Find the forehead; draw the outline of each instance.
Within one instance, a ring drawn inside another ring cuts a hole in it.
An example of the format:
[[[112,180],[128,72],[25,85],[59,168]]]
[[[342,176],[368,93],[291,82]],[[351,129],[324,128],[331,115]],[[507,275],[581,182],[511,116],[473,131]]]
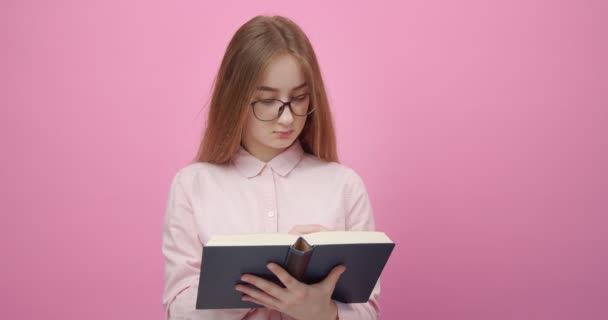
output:
[[[286,54],[274,58],[270,63],[264,75],[260,84],[257,89],[264,91],[275,91],[270,89],[276,89],[281,92],[288,92],[300,86],[306,81],[300,65],[296,59],[290,55]]]

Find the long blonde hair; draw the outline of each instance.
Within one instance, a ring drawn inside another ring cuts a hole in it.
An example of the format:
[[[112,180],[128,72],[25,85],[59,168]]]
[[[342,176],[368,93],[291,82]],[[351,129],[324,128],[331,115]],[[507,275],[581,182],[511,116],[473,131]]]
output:
[[[335,133],[327,96],[317,59],[309,39],[297,24],[283,16],[256,16],[247,22],[238,29],[229,43],[214,82],[206,128],[194,161],[221,164],[228,162],[238,150],[250,107],[250,102],[265,71],[274,57],[284,54],[291,54],[300,64],[307,82],[311,89],[311,103],[316,110],[309,116],[303,129],[298,138],[305,152],[315,155],[319,158],[331,162],[338,162]]]

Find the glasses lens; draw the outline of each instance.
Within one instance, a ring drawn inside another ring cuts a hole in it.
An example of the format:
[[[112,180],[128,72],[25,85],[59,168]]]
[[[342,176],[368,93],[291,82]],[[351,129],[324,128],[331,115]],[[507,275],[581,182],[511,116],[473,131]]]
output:
[[[262,100],[256,101],[253,105],[255,115],[261,120],[268,121],[278,118],[280,109],[283,104],[281,101],[277,100],[269,99]],[[293,98],[291,101],[292,111],[295,115],[302,116],[308,115],[310,103],[309,94],[305,94]]]
[[[277,100],[259,100],[253,104],[254,112],[257,117],[261,120],[268,121],[275,119],[278,115],[278,111],[283,103]]]
[[[309,96],[310,95],[306,94],[305,95],[301,95],[293,98],[291,103],[292,107],[293,113],[300,116],[306,116],[309,110],[310,101]]]

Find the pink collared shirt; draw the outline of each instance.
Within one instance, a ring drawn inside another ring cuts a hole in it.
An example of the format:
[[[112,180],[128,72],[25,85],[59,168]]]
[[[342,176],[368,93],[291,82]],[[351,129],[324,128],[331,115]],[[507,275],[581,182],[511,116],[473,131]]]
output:
[[[201,263],[202,250],[212,234],[224,234],[269,232],[288,233],[295,225],[308,224],[319,224],[334,230],[375,230],[373,212],[363,181],[357,173],[347,166],[333,162],[329,163],[303,151],[297,139],[294,144],[267,163],[260,161],[241,147],[229,164],[219,165],[198,162],[188,165],[178,171],[172,181],[164,220],[162,238],[162,252],[165,258],[165,285],[162,298],[167,319],[234,320],[293,319],[268,308],[205,310],[196,310],[195,306]],[[379,312],[380,281],[378,281],[368,302],[359,304],[346,304],[337,302],[339,319],[377,319]]]

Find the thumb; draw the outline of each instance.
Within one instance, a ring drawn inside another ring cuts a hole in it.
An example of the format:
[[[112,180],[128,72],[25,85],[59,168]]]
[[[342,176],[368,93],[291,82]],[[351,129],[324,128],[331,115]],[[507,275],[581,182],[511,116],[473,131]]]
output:
[[[346,267],[343,265],[338,265],[332,269],[328,275],[322,282],[323,286],[331,290],[333,290],[342,274],[346,271]]]

